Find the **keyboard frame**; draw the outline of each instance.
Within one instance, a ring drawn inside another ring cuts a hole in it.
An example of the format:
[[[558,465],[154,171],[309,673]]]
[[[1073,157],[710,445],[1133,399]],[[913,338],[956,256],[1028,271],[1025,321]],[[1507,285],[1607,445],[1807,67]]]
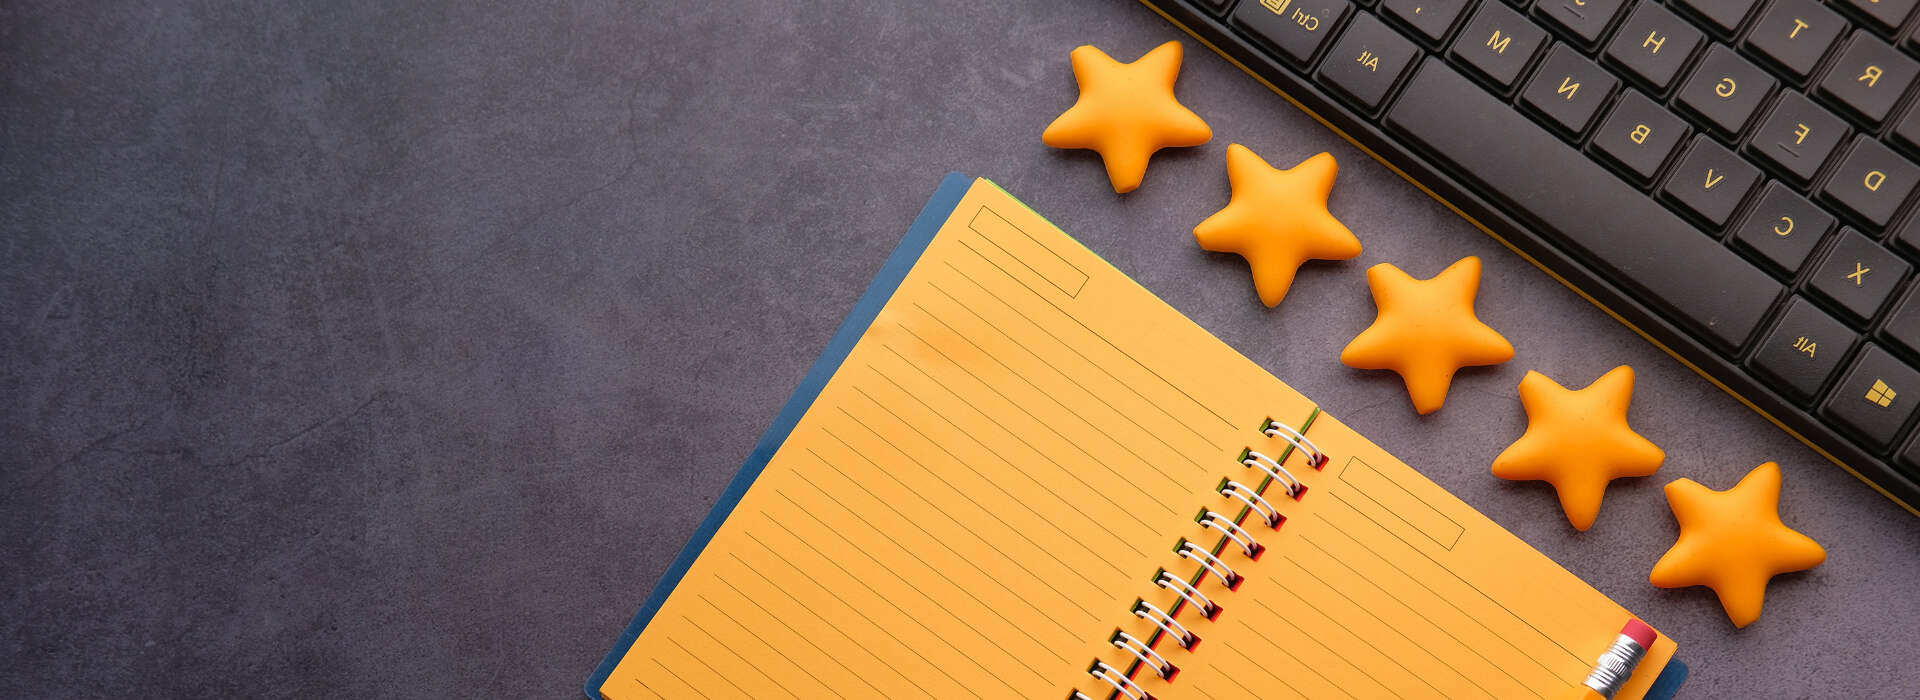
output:
[[[1301,74],[1268,56],[1256,41],[1237,33],[1228,25],[1232,2],[1218,17],[1180,0],[1138,0],[1158,14],[1452,210],[1480,229],[1814,450],[1916,516],[1920,516],[1920,484],[1900,473],[1890,462],[1868,452],[1758,380],[1734,358],[1725,358],[1627,291],[1476,192],[1471,187],[1351,109],[1311,80],[1311,74],[1355,15],[1361,12],[1379,13],[1379,3],[1359,4],[1330,31],[1330,36]],[[1765,335],[1792,294],[1778,297],[1755,334]],[[1390,106],[1419,68],[1419,58],[1388,94],[1384,104]],[[1740,345],[1740,358],[1751,352],[1751,336]]]

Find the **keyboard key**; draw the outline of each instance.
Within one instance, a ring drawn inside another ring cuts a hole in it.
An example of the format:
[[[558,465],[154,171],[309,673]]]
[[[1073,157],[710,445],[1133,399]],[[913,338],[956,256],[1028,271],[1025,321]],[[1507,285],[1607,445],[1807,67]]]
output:
[[[1909,288],[1908,292],[1896,306],[1880,331],[1880,337],[1893,346],[1911,355],[1920,356],[1920,284]]]
[[[1617,33],[1605,52],[1606,59],[1626,70],[1628,75],[1639,80],[1657,94],[1664,93],[1673,82],[1681,68],[1704,38],[1700,32],[1661,6],[1651,2],[1641,2],[1635,8],[1627,21]]]
[[[1232,16],[1233,22],[1277,50],[1279,56],[1297,69],[1304,69],[1316,51],[1325,43],[1332,29],[1352,6],[1345,0],[1247,0],[1238,6]]]
[[[1899,27],[1905,20],[1919,0],[1837,0],[1837,5],[1848,9],[1865,20],[1867,25],[1876,31],[1885,34]]]
[[[1871,125],[1876,125],[1885,120],[1920,70],[1920,66],[1877,38],[1864,32],[1856,32],[1849,45],[1818,84],[1818,94]]]
[[[1533,14],[1564,30],[1573,38],[1575,43],[1589,50],[1597,43],[1601,35],[1624,4],[1624,0],[1539,0],[1532,8]]]
[[[1920,152],[1920,101],[1916,101],[1906,112],[1904,116],[1895,125],[1890,133],[1894,142],[1912,152]]]
[[[1484,3],[1452,44],[1451,54],[1474,71],[1492,81],[1503,90],[1510,90],[1533,55],[1545,41],[1545,31],[1508,7],[1494,3]]]
[[[1695,137],[1692,145],[1678,167],[1669,175],[1663,190],[1667,197],[1708,222],[1715,229],[1723,227],[1761,176],[1758,170],[1704,135]]]
[[[1734,245],[1790,278],[1800,269],[1816,246],[1833,227],[1835,218],[1777,181],[1768,183],[1759,202],[1735,230]]]
[[[1852,325],[1862,325],[1875,314],[1910,270],[1908,264],[1888,250],[1849,227],[1841,230],[1840,236],[1810,279],[1808,287],[1819,296],[1834,303]]]
[[[1848,129],[1843,121],[1813,103],[1796,91],[1783,91],[1773,109],[1748,141],[1745,150],[1776,170],[1797,186],[1805,186],[1843,141]]]
[[[1885,452],[1892,444],[1902,427],[1920,403],[1920,374],[1878,346],[1869,343],[1843,378],[1822,403],[1818,412],[1878,452]]]
[[[1430,44],[1437,44],[1460,18],[1468,4],[1468,0],[1386,0],[1382,7],[1387,15],[1403,23]]]
[[[1701,20],[1704,26],[1723,38],[1730,36],[1757,4],[1759,0],[1673,0],[1673,5]]]
[[[1744,43],[1751,51],[1790,74],[1796,82],[1805,80],[1835,41],[1848,26],[1843,18],[1813,0],[1774,0],[1748,34]]]
[[[1566,44],[1555,44],[1522,93],[1522,102],[1547,117],[1549,122],[1565,134],[1578,138],[1589,126],[1618,83],[1616,79]]]
[[[1649,183],[1657,172],[1683,140],[1687,132],[1686,123],[1637,91],[1630,89],[1617,103],[1592,140],[1592,148],[1608,161],[1626,170],[1632,180],[1641,185]]]
[[[1387,127],[1492,193],[1520,219],[1537,225],[1544,236],[1568,243],[1568,251],[1593,259],[1598,272],[1613,275],[1646,302],[1669,310],[1674,321],[1693,330],[1707,345],[1733,353],[1752,335],[1783,286],[1596,163],[1580,157],[1573,148],[1436,59],[1429,59],[1418,69],[1384,119]]]
[[[1896,457],[1896,464],[1905,474],[1909,478],[1920,482],[1920,438],[1910,440],[1905,448],[1900,451]]]
[[[1372,14],[1363,13],[1356,16],[1321,64],[1319,80],[1367,112],[1377,111],[1388,92],[1420,53],[1420,49]]]
[[[1859,336],[1840,322],[1802,298],[1795,297],[1772,331],[1766,335],[1747,364],[1761,379],[1778,392],[1803,405],[1809,402],[1838,367]]]
[[[1893,243],[1910,256],[1920,257],[1920,216],[1908,217],[1906,222],[1898,229],[1893,239]]]
[[[1920,179],[1920,168],[1884,147],[1865,133],[1856,137],[1849,153],[1821,189],[1823,198],[1838,204],[1867,223],[1875,230],[1883,229]]]
[[[1677,99],[1680,105],[1700,118],[1711,128],[1724,136],[1736,135],[1746,124],[1777,83],[1771,76],[1724,45],[1714,44],[1681,90]]]

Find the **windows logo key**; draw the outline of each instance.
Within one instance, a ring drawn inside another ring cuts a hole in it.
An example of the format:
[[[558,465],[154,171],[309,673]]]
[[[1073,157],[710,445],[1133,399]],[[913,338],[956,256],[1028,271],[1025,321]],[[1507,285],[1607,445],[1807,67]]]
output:
[[[1876,379],[1865,395],[1866,400],[1879,406],[1886,407],[1890,405],[1896,397],[1896,392],[1882,380]]]

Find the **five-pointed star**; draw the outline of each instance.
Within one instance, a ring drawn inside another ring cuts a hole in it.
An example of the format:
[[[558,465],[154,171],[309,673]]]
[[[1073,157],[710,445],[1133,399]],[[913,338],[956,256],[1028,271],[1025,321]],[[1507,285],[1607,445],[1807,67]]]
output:
[[[1634,372],[1624,364],[1606,373],[1582,390],[1568,390],[1544,375],[1530,370],[1520,382],[1518,391],[1530,424],[1524,434],[1493,460],[1491,469],[1495,476],[1512,480],[1545,480],[1553,485],[1569,522],[1580,531],[1590,528],[1598,514],[1607,484],[1615,478],[1649,476],[1660,468],[1665,451],[1627,427],[1626,414],[1633,390]]]
[[[1666,485],[1665,492],[1681,531],[1675,544],[1653,567],[1649,581],[1662,589],[1704,584],[1714,590],[1735,627],[1745,627],[1760,616],[1766,585],[1777,574],[1813,568],[1825,560],[1825,550],[1813,540],[1781,523],[1777,510],[1782,477],[1776,463],[1770,462],[1758,466],[1728,491],[1713,491],[1689,479],[1678,479]]]
[[[1203,250],[1240,254],[1250,266],[1259,298],[1269,308],[1281,303],[1300,265],[1309,259],[1342,260],[1358,256],[1363,248],[1357,238],[1327,211],[1327,202],[1338,168],[1331,154],[1319,153],[1289,170],[1276,169],[1247,147],[1235,143],[1228,148],[1227,166],[1232,195],[1228,205],[1196,226],[1193,233]]]
[[[1341,362],[1357,369],[1390,369],[1402,376],[1416,412],[1426,415],[1442,407],[1453,375],[1460,367],[1498,364],[1511,359],[1515,350],[1501,334],[1478,320],[1473,309],[1479,279],[1480,261],[1471,255],[1452,264],[1431,280],[1416,280],[1389,263],[1381,263],[1368,269],[1368,281],[1379,313],[1374,323],[1351,341],[1341,352]]]
[[[1076,103],[1047,127],[1042,136],[1044,144],[1060,149],[1092,149],[1100,154],[1116,193],[1129,193],[1141,184],[1150,156],[1161,148],[1195,146],[1208,142],[1213,134],[1206,123],[1176,100],[1172,90],[1182,59],[1182,44],[1172,40],[1156,48],[1132,63],[1120,63],[1094,46],[1080,46],[1069,54],[1080,93]]]

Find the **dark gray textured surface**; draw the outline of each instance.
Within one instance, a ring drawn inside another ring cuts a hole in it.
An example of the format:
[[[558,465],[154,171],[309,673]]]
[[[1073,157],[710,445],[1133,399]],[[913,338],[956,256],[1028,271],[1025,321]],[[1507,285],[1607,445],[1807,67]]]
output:
[[[0,475],[1,696],[205,696],[268,689],[304,696],[571,697],[683,542],[946,170],[991,177],[1213,332],[1670,634],[1695,666],[1689,698],[1913,696],[1920,682],[1920,522],[1779,431],[1190,40],[1178,93],[1216,129],[1213,144],[1157,157],[1140,192],[1113,196],[1093,155],[1046,150],[1037,134],[1075,95],[1066,52],[1091,42],[1127,61],[1177,33],[1144,8],[1121,0],[530,4],[487,11],[352,0],[293,7],[248,4],[145,7],[37,2],[0,6],[0,394],[5,396]],[[1570,532],[1545,485],[1504,483],[1486,473],[1491,458],[1525,428],[1514,385],[1530,367],[1579,386],[1620,362],[1640,371],[1633,422],[1669,454],[1659,476],[1616,484],[1593,531]],[[1657,591],[1644,578],[1675,532],[1659,486],[1683,475],[1721,489],[1765,459],[1784,465],[1784,519],[1830,548],[1825,566],[1775,581],[1759,623],[1734,631],[1707,590]],[[1423,277],[1467,253],[1486,259],[1480,314],[1519,348],[1511,364],[1463,373],[1438,415],[1414,417],[1395,377],[1340,367],[1337,350],[1373,318],[1362,270],[1390,260]],[[1196,249],[1190,227],[1225,202],[1224,149],[1241,141],[1281,166],[1330,149],[1343,167],[1331,206],[1368,246],[1361,260],[1308,266],[1279,310],[1258,305],[1242,262]]]

